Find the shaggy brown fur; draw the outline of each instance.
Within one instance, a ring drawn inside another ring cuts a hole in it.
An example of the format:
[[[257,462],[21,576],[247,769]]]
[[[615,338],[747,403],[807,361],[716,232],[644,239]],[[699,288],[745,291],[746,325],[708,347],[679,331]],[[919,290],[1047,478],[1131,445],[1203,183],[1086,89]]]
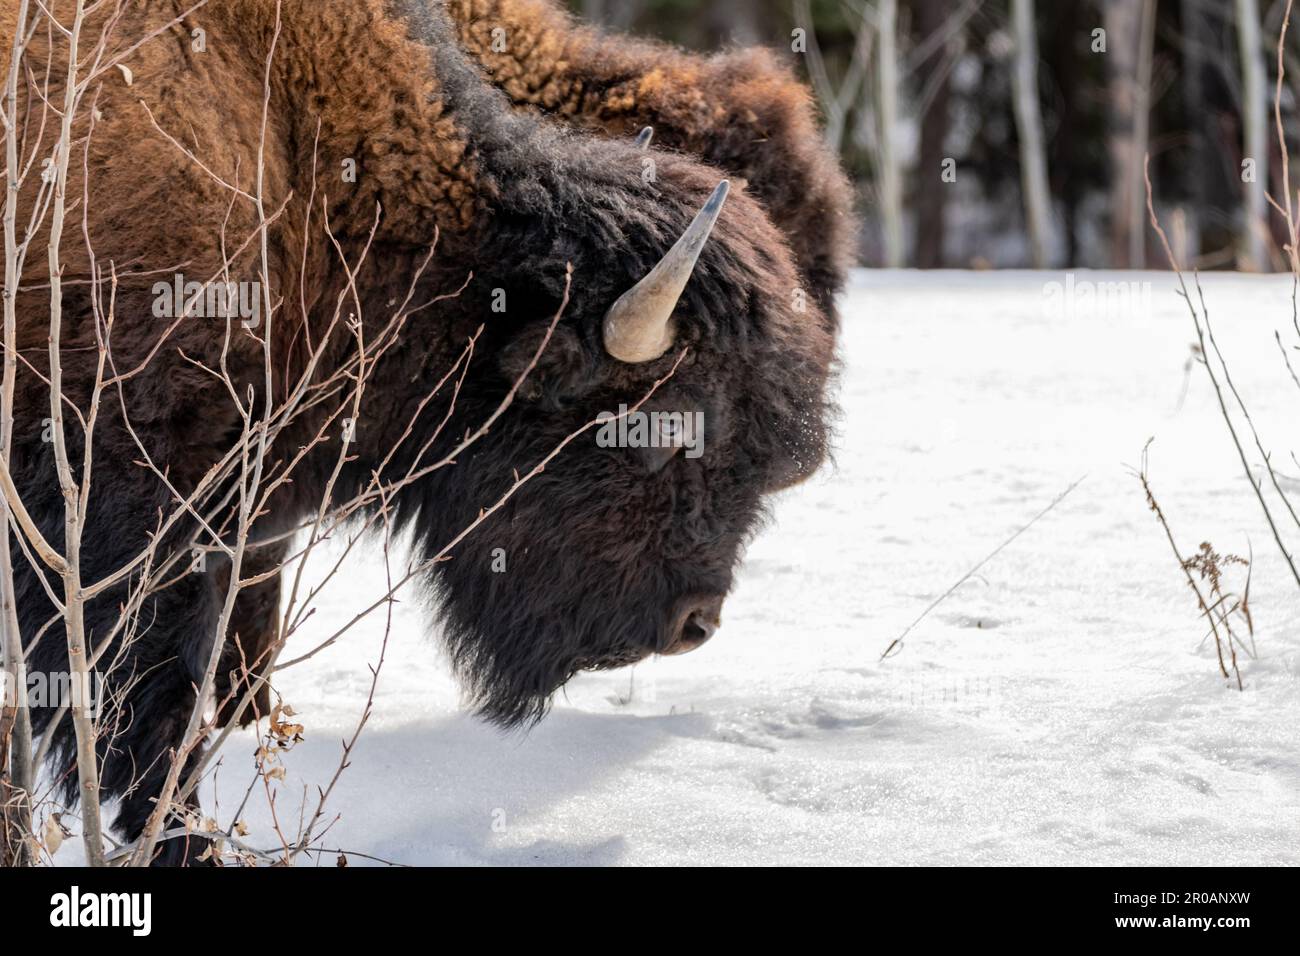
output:
[[[662,43],[614,35],[580,24],[554,0],[447,0],[461,43],[513,102],[534,107],[582,125],[632,137],[644,124],[655,127],[655,145],[690,152],[743,178],[787,236],[812,293],[829,315],[852,260],[853,218],[851,188],[838,163],[821,136],[810,91],[773,52],[762,48],[738,49],[707,57],[689,54]]]
[[[787,243],[758,200],[735,188],[678,307],[676,346],[660,360],[631,366],[609,358],[600,339],[604,311],[657,261],[716,185],[721,172],[689,157],[656,151],[657,180],[641,180],[641,154],[628,139],[579,134],[509,105],[464,56],[444,15],[421,0],[285,0],[277,42],[274,0],[214,0],[189,22],[166,30],[127,58],[134,82],[113,68],[97,79],[94,132],[82,121],[74,144],[65,261],[62,362],[67,398],[85,412],[96,370],[95,325],[86,279],[92,266],[79,217],[101,270],[111,261],[119,274],[111,348],[115,372],[144,368],[103,400],[94,445],[95,474],[81,559],[83,580],[96,581],[136,555],[175,494],[138,462],[146,452],[183,495],[237,439],[242,424],[225,385],[198,364],[216,368],[229,334],[228,366],[237,391],[264,403],[261,344],[237,323],[211,319],[161,320],[152,313],[158,276],[208,280],[230,254],[232,280],[257,279],[256,206],[222,183],[250,190],[264,140],[266,214],[277,213],[268,248],[276,401],[309,340],[318,341],[348,283],[323,226],[326,221],[349,263],[372,244],[356,288],[367,338],[389,322],[437,231],[442,238],[412,301],[426,302],[471,280],[462,292],[408,318],[405,341],[372,368],[362,414],[334,500],[347,500],[391,452],[390,477],[433,460],[501,403],[557,309],[571,263],[574,296],[526,392],[471,451],[404,491],[394,505],[422,554],[433,554],[579,425],[644,393],[685,350],[686,358],[654,401],[659,407],[706,413],[706,454],[652,463],[633,450],[574,443],[434,571],[426,585],[469,699],[488,717],[507,725],[540,718],[552,693],[579,669],[622,665],[667,647],[682,607],[727,593],[744,542],[762,520],[764,495],[807,476],[824,457],[832,325],[815,303],[796,305],[801,278]],[[116,825],[128,839],[140,832],[191,707],[212,643],[228,565],[215,560],[149,599],[134,643],[110,652],[109,684],[126,694],[127,714],[111,748],[102,747],[104,794],[122,799]],[[49,306],[43,255],[29,255],[19,307],[20,370],[12,470],[29,511],[49,541],[63,542],[63,508],[44,431]],[[256,535],[277,534],[315,513],[338,453],[327,446],[307,456],[258,522]],[[272,580],[242,594],[224,646],[223,680],[275,638],[276,583]],[[130,3],[112,33],[121,50],[181,13],[180,1]],[[19,556],[18,607],[24,640],[31,642],[54,613],[39,579]],[[426,396],[479,326],[486,326],[459,393],[424,405]],[[323,401],[276,442],[273,470],[312,440],[333,408]],[[40,98],[25,88],[18,115],[26,116],[24,154],[51,149]],[[62,75],[65,45],[39,33],[27,58],[31,76]],[[28,652],[33,672],[66,669],[66,652],[52,630]],[[115,621],[121,592],[109,591],[86,607],[92,641]],[[335,337],[317,374],[331,375],[356,348],[351,336]],[[69,416],[69,453],[79,470],[85,444]],[[54,756],[66,772],[70,738],[63,720]],[[161,550],[185,548],[196,528],[178,528]],[[23,189],[20,225],[36,200],[35,174]],[[12,29],[16,0],[0,0],[0,28]],[[245,578],[279,558],[263,552],[249,560]],[[444,438],[422,453],[419,447],[447,416]],[[191,30],[206,30],[206,53],[191,51]],[[492,573],[497,548],[509,555],[509,574]],[[355,184],[339,175],[345,159],[359,165]],[[205,170],[153,126],[191,147]],[[169,844],[161,859],[178,863],[186,850]],[[270,90],[263,135],[263,77]],[[38,732],[52,715],[33,713]],[[145,451],[124,428],[127,415]],[[492,310],[499,291],[509,308]]]

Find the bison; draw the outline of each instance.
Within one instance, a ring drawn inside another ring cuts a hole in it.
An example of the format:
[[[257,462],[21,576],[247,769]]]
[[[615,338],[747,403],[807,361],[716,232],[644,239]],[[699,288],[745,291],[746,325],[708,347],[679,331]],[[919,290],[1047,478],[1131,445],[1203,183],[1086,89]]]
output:
[[[217,724],[267,712],[267,685],[251,680],[279,639],[279,567],[288,532],[315,514],[327,492],[343,500],[383,469],[411,473],[506,408],[455,462],[402,487],[387,505],[423,554],[434,554],[585,422],[651,393],[645,408],[704,422],[699,455],[574,440],[428,573],[423,586],[471,705],[501,726],[534,722],[574,673],[697,648],[713,633],[744,544],[763,519],[765,497],[810,475],[826,455],[835,330],[832,301],[847,264],[848,196],[841,174],[819,144],[807,94],[759,52],[708,59],[583,32],[578,56],[558,39],[569,24],[536,0],[216,0],[177,20],[184,4],[149,0],[111,11],[92,6],[88,28],[110,30],[126,59],[96,78],[93,106],[76,124],[66,195],[81,204],[63,241],[61,368],[65,407],[90,412],[105,326],[88,278],[114,270],[111,388],[101,395],[89,450],[69,412],[68,456],[77,474],[90,452],[94,477],[78,564],[82,581],[112,580],[152,540],[161,556],[230,524],[181,520],[155,540],[158,524],[236,442],[301,377],[329,377],[406,301],[421,303],[370,373],[345,461],[318,436],[338,430],[324,401],[282,427],[266,468],[300,457],[257,520],[219,664]],[[232,564],[219,553],[150,595],[129,635],[113,630],[130,576],[95,595],[83,612],[89,641],[108,641],[101,674],[123,716],[99,742],[103,796],[119,800],[114,826],[128,841],[142,833],[182,736],[214,644]],[[44,432],[49,412],[49,277],[31,256],[17,301],[18,380],[10,472],[36,530],[58,546],[66,508]],[[256,321],[159,318],[159,276],[222,274],[237,282],[268,281]],[[58,582],[34,570],[23,535],[11,531],[18,617],[31,671],[65,671],[68,647],[50,628]],[[61,103],[67,48],[57,30],[33,32],[27,75],[52,77],[48,103]],[[500,60],[476,38],[486,16],[553,31]],[[51,761],[76,796],[71,722],[38,708],[32,723],[52,738]],[[347,301],[357,334],[324,335],[337,302]],[[456,390],[430,393],[479,334]],[[193,843],[163,841],[156,863],[192,861]],[[44,101],[22,83],[18,115],[37,115]],[[644,122],[669,150],[623,134]],[[24,182],[21,211],[41,200],[36,176]],[[17,0],[0,0],[7,36],[15,27]],[[508,555],[508,573],[493,573],[496,554]]]

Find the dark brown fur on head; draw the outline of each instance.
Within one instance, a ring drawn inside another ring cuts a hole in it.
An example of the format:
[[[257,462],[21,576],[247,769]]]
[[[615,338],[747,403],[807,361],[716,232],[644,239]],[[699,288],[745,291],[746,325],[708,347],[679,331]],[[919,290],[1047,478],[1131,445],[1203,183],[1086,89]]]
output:
[[[812,93],[772,51],[764,48],[736,49],[710,56],[691,55],[664,43],[616,35],[578,22],[554,0],[445,0],[463,46],[480,63],[486,75],[514,101],[580,125],[631,138],[644,125],[654,126],[654,145],[691,153],[745,180],[789,242],[811,295],[832,319],[835,295],[842,289],[853,258],[854,221],[851,186],[819,131]]]
[[[807,475],[824,456],[833,328],[813,297],[805,303],[787,238],[745,188],[735,188],[677,308],[677,340],[661,360],[626,365],[605,353],[600,324],[611,303],[646,273],[683,231],[722,173],[689,156],[659,153],[654,181],[641,179],[641,154],[629,139],[577,133],[508,104],[463,54],[438,9],[370,0],[286,0],[271,75],[264,174],[270,204],[288,203],[270,233],[268,268],[272,299],[285,298],[271,332],[276,392],[302,363],[304,341],[319,342],[348,280],[338,258],[355,265],[360,318],[368,335],[387,323],[437,232],[437,254],[413,301],[435,303],[406,322],[403,343],[373,367],[336,501],[364,486],[387,455],[390,478],[438,458],[502,402],[560,305],[571,264],[572,298],[526,389],[479,443],[403,491],[393,505],[426,556],[437,552],[539,460],[595,415],[635,402],[682,360],[648,407],[704,413],[704,454],[651,463],[638,449],[597,447],[591,433],[575,441],[440,564],[428,581],[458,670],[481,711],[506,725],[539,717],[552,693],[580,668],[616,666],[662,649],[682,601],[727,592],[743,544],[762,518],[764,496]],[[237,240],[254,231],[256,212],[222,183],[251,185],[262,123],[261,80],[275,31],[275,0],[231,0],[207,11],[208,54],[184,53],[188,24],[140,48],[132,61],[134,85],[106,83],[84,164],[90,175],[88,229],[100,260],[130,264],[119,284],[112,346],[119,371],[150,363],[104,403],[95,442],[95,477],[82,556],[83,579],[96,580],[130,560],[174,501],[174,492],[147,469],[122,417],[125,408],[144,447],[184,494],[235,441],[242,423],[224,384],[200,367],[219,368],[227,324],[193,319],[171,326],[152,316],[150,291],[159,271],[178,268],[206,278],[222,259],[221,222]],[[220,612],[221,562],[152,596],[141,617],[148,624],[115,660],[129,713],[103,763],[103,791],[123,798],[117,826],[129,837],[139,833],[193,703]],[[64,508],[40,432],[49,394],[30,372],[20,382],[13,471],[33,518],[50,540],[60,540]],[[84,406],[97,359],[81,243],[68,242],[64,372],[70,398]],[[328,445],[310,452],[254,529],[263,536],[291,527],[317,509],[338,454]],[[241,595],[229,631],[223,683],[241,658],[258,659],[275,637],[274,594],[261,587]],[[20,560],[19,611],[24,639],[30,641],[53,612],[40,582]],[[259,343],[238,328],[228,361],[237,386],[263,399]],[[39,371],[49,303],[34,289],[20,298],[20,338]],[[324,402],[278,437],[270,467],[279,467],[327,426]],[[421,404],[480,325],[484,328],[460,392]],[[118,30],[141,37],[175,15],[168,3],[136,6]],[[107,634],[122,594],[111,589],[86,607],[88,632]],[[61,641],[44,639],[30,654],[34,671],[66,668]],[[322,357],[318,376],[331,374],[356,346],[351,335],[338,337]],[[211,160],[202,170],[156,131],[142,100],[158,122]],[[259,276],[255,244],[232,263],[235,279]],[[185,547],[193,527],[176,529],[161,549]],[[66,761],[71,741],[65,720],[55,754]],[[339,181],[340,163],[356,161],[357,182]],[[439,440],[419,454],[448,414]],[[499,548],[507,571],[492,568]]]

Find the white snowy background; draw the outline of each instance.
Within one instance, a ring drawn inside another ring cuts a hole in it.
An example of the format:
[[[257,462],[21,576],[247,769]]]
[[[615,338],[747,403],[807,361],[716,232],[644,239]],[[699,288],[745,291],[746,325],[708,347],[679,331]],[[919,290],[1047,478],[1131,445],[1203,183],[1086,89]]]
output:
[[[1300,862],[1300,594],[1275,548],[1225,430],[1203,369],[1194,367],[1180,408],[1194,328],[1169,274],[1075,274],[1076,282],[1149,282],[1149,307],[1065,303],[1044,292],[1065,274],[859,272],[843,306],[841,417],[835,463],[775,503],[773,523],[752,545],[716,637],[696,653],[573,680],[546,721],[527,733],[502,734],[468,716],[416,596],[398,605],[372,720],[330,805],[339,817],[323,844],[404,864],[1279,864]],[[1287,376],[1272,334],[1290,325],[1290,278],[1210,274],[1202,282],[1221,343],[1277,464],[1294,476],[1300,393]],[[339,645],[279,677],[277,687],[306,726],[305,740],[288,755],[276,813],[293,825],[303,798],[328,781],[365,701],[385,622],[377,614]],[[1241,659],[1245,693],[1221,678],[1193,598],[1131,470],[1152,435],[1150,478],[1185,554],[1202,542],[1255,557],[1251,594],[1257,657]],[[351,558],[291,651],[307,648],[386,590],[377,542]],[[204,807],[225,822],[245,793],[256,738],[250,733],[231,740],[218,776],[203,788]],[[936,597],[1083,474],[1075,491],[929,615],[887,661],[881,652]],[[255,791],[244,814],[253,836],[271,847],[267,800]],[[78,841],[69,841],[58,862],[73,862]],[[328,550],[308,570],[324,573]]]

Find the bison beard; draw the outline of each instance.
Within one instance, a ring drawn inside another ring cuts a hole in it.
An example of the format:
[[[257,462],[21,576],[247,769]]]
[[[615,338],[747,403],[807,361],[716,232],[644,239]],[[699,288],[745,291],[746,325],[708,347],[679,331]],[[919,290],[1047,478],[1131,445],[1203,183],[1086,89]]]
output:
[[[456,668],[482,714],[504,726],[541,717],[553,692],[580,670],[624,666],[667,647],[677,604],[702,596],[727,594],[739,549],[761,516],[755,474],[713,477],[721,486],[706,489],[704,472],[678,457],[670,474],[628,474],[617,448],[612,455],[560,456],[460,547],[454,559],[437,565],[434,597]],[[447,471],[420,490],[428,501],[429,519],[416,522],[428,551],[439,549],[483,500],[494,500],[506,482],[466,483]],[[471,468],[483,477],[507,475],[517,462],[538,460],[546,454],[550,431],[520,415],[475,454]],[[505,573],[484,573],[497,549],[507,558]]]
[[[284,295],[310,290],[301,314],[285,308],[273,340],[275,366],[301,364],[303,332],[322,326],[347,279],[326,250],[303,255],[302,208],[316,173],[357,157],[358,182],[330,192],[329,221],[351,263],[370,240],[377,204],[383,211],[370,258],[357,279],[363,322],[380,324],[407,288],[436,228],[442,239],[414,300],[425,301],[474,280],[406,327],[407,341],[374,369],[339,495],[361,489],[392,449],[391,475],[415,468],[421,443],[400,441],[413,416],[415,434],[430,434],[451,416],[424,464],[489,418],[536,350],[564,296],[566,266],[572,263],[573,298],[514,405],[468,453],[403,490],[393,506],[425,554],[436,554],[523,473],[600,412],[640,398],[680,360],[670,380],[650,400],[656,407],[705,415],[704,455],[651,462],[634,449],[598,448],[590,434],[564,451],[431,571],[427,589],[455,666],[479,712],[505,726],[538,719],[554,691],[581,669],[615,667],[672,648],[693,608],[717,609],[744,544],[762,519],[762,496],[806,477],[825,456],[834,324],[817,303],[837,286],[832,278],[805,305],[796,258],[762,204],[735,187],[674,312],[674,343],[661,358],[632,363],[611,359],[602,336],[606,312],[657,263],[712,193],[724,173],[688,156],[655,150],[656,179],[641,180],[643,151],[630,139],[574,133],[531,111],[515,110],[461,51],[441,7],[419,0],[287,0],[275,64],[266,180],[275,194],[298,196],[273,234],[270,281]],[[234,131],[259,129],[265,64],[277,6],[273,0],[229,0],[206,13],[209,47],[246,52],[246,62],[212,59],[193,70],[162,41],[144,45],[133,88],[107,86],[98,104],[105,119],[89,146],[91,240],[101,261],[138,262],[141,272],[183,259],[195,275],[222,261],[213,222],[250,227],[249,213],[160,140],[136,102],[149,101],[164,127],[185,131],[227,176],[256,164]],[[150,597],[133,643],[110,648],[110,685],[126,699],[117,735],[101,749],[103,793],[121,800],[116,826],[128,840],[141,833],[190,711],[216,626],[223,567],[215,564]],[[145,375],[126,384],[124,398],[137,432],[183,494],[229,447],[240,426],[222,387],[188,361],[218,365],[225,325],[184,323]],[[142,468],[116,408],[104,407],[95,450],[95,481],[82,555],[84,580],[98,580],[135,555],[173,494]],[[16,432],[13,472],[29,511],[49,541],[60,541],[63,506],[37,426]],[[255,659],[275,642],[276,581],[241,594],[226,642],[219,698],[241,657]],[[307,457],[255,530],[274,535],[316,512],[336,457],[326,448]],[[134,368],[159,340],[145,284],[124,280],[118,294],[114,349],[119,367]],[[90,303],[71,281],[63,308],[68,351],[63,358],[66,390],[84,407],[95,364]],[[16,580],[22,637],[30,643],[54,613],[41,584],[22,561]],[[481,324],[486,326],[455,402],[421,402]],[[48,303],[27,292],[19,300],[20,345],[37,357],[48,330]],[[37,424],[48,411],[48,394],[31,374],[20,383],[19,421]],[[234,376],[260,390],[261,350],[241,340],[229,356]],[[102,635],[115,620],[120,592],[109,591],[86,606],[87,631]],[[31,670],[62,671],[67,648],[49,636],[29,652]],[[285,449],[306,447],[324,423],[322,409],[279,439]],[[171,15],[135,9],[119,28],[143,36]],[[65,719],[51,755],[59,772],[67,771],[74,741]],[[158,860],[181,863],[196,851],[171,840]],[[88,267],[67,249],[69,277]],[[498,548],[507,558],[505,573],[491,570]],[[342,362],[350,339],[323,360]],[[52,714],[35,711],[38,732]]]

